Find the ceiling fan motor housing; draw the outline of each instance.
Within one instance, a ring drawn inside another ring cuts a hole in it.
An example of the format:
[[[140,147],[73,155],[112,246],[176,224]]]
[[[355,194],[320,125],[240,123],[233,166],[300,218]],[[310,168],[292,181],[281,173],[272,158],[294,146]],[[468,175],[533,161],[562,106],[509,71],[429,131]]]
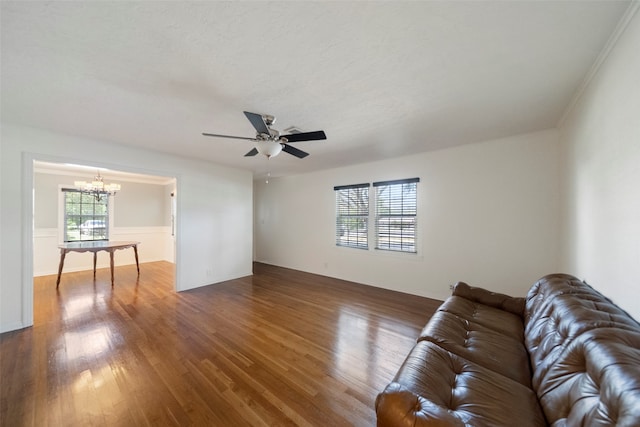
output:
[[[279,131],[274,129],[268,128],[269,132],[269,134],[265,133],[257,133],[256,135],[256,139],[260,141],[277,141],[281,139],[280,137],[280,133]]]
[[[269,126],[273,125],[276,121],[276,117],[271,115],[262,115],[262,117],[266,125]]]
[[[279,140],[280,138],[280,132],[277,130],[269,128],[270,134],[272,140]]]

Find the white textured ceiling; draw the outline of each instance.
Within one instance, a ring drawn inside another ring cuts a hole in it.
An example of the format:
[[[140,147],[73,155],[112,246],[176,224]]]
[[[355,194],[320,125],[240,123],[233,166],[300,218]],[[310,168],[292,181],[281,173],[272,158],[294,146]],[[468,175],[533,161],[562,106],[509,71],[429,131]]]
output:
[[[143,147],[252,170],[257,177],[268,169],[276,176],[376,160],[550,128],[557,123],[629,5],[630,1],[614,1],[270,2],[1,2],[1,121],[24,124],[96,139]],[[269,161],[262,157],[244,158],[252,142],[211,138],[200,135],[207,132],[253,137],[256,133],[241,111],[276,115],[278,130],[294,125],[305,131],[324,129],[329,139],[295,144],[312,155],[302,160],[284,153]]]

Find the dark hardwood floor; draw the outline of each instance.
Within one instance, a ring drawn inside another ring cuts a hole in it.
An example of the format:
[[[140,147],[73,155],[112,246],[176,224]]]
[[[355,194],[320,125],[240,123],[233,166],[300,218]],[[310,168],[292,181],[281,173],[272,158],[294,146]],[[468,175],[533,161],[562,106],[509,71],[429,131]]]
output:
[[[378,392],[389,382],[415,342],[418,333],[441,302],[263,264],[254,264],[254,275],[180,293],[173,292],[173,263],[143,263],[139,280],[134,266],[117,267],[115,288],[110,286],[109,269],[98,270],[96,282],[89,271],[63,274],[59,292],[55,288],[55,275],[34,279],[34,327],[0,335],[0,426],[173,425],[236,426],[240,425],[355,426],[375,426],[374,400]]]

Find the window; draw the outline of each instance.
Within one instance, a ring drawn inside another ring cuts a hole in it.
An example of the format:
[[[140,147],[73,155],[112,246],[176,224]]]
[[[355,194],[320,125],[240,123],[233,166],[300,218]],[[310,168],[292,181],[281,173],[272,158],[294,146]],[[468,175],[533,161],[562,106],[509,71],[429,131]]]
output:
[[[336,198],[336,245],[364,249],[368,249],[368,229],[369,207],[369,183],[334,187]]]
[[[109,197],[102,197],[99,201],[92,195],[83,193],[77,190],[71,189],[63,189],[64,199],[64,242],[95,240],[108,240],[108,228],[109,220],[108,216],[109,208],[108,210]]]
[[[416,253],[417,221],[417,184],[420,178],[412,178],[403,180],[374,182],[376,211],[375,216],[376,249]]]

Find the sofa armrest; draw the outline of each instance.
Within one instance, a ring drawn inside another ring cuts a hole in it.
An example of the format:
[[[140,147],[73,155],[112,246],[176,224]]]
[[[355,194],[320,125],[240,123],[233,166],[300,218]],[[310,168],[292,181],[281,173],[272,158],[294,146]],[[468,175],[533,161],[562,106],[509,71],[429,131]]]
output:
[[[436,405],[423,397],[417,395],[399,383],[391,382],[384,391],[377,396],[376,403],[377,427],[384,427],[388,426],[397,427],[425,427],[430,426],[434,427],[439,426],[464,427],[464,423],[445,408],[440,406]]]
[[[517,297],[513,297],[508,295],[492,292],[482,288],[469,286],[469,285],[463,282],[457,282],[454,286],[452,295],[462,297],[466,299],[492,307],[507,311],[523,318],[525,305],[525,298]]]

